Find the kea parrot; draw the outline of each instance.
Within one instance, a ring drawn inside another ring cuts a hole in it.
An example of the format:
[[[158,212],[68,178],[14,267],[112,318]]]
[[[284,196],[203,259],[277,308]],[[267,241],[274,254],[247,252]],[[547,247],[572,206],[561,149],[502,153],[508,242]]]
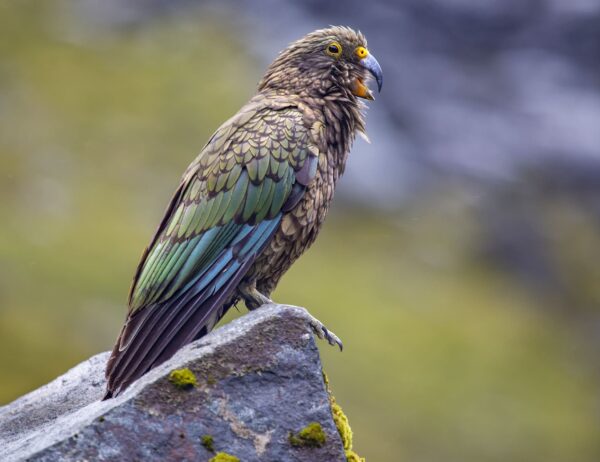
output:
[[[144,251],[130,290],[128,315],[106,367],[107,387],[105,399],[118,395],[139,377],[168,359],[181,347],[207,334],[231,306],[243,300],[250,311],[271,302],[269,298],[281,277],[297,258],[314,242],[330,206],[338,178],[343,173],[350,148],[356,134],[366,135],[362,100],[374,100],[366,82],[374,77],[380,92],[383,79],[381,67],[369,50],[364,35],[347,27],[336,26],[315,31],[292,43],[278,55],[259,83],[256,95],[231,118],[218,128],[185,172],[148,247]],[[307,321],[317,336],[341,347],[341,340],[307,312]]]

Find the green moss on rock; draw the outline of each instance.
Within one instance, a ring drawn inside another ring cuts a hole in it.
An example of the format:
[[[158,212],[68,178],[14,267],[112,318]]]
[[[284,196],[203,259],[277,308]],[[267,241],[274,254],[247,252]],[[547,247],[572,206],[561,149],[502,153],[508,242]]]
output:
[[[209,460],[209,462],[240,462],[240,459],[236,457],[229,454],[222,452],[218,452],[214,457]]]
[[[365,462],[365,458],[360,457],[353,450],[353,434],[347,417],[340,406],[336,401],[331,391],[327,375],[323,371],[323,376],[329,398],[333,419],[339,434],[342,440],[345,451],[345,454],[348,462]]]
[[[201,443],[208,451],[213,452],[214,452],[214,438],[210,435],[202,435],[201,438]]]
[[[173,384],[178,388],[182,389],[186,389],[197,386],[197,381],[196,377],[192,371],[188,368],[183,368],[174,370],[169,374],[169,381]]]
[[[312,422],[305,427],[296,434],[290,434],[289,440],[292,445],[296,447],[322,447],[326,441],[326,436],[321,425],[317,422]]]

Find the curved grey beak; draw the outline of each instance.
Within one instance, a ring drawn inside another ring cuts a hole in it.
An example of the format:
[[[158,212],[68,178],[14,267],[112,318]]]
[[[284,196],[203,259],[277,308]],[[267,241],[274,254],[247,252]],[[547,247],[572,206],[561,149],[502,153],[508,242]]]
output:
[[[376,81],[378,86],[378,92],[380,92],[383,84],[383,75],[382,70],[378,62],[375,57],[371,54],[360,61],[360,64],[372,74]]]

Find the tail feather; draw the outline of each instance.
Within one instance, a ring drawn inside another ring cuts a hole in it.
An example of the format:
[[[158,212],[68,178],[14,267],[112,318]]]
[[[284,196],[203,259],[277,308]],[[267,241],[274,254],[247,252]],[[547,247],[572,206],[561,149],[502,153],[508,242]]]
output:
[[[108,388],[113,396],[117,395],[134,381],[149,370],[168,359],[180,348],[193,340],[196,335],[203,329],[208,332],[218,320],[214,316],[218,312],[225,313],[227,309],[224,305],[232,294],[244,274],[239,270],[226,286],[217,291],[218,297],[214,295],[215,287],[213,283],[191,296],[185,294],[152,307],[153,313],[143,319],[143,326],[137,330],[137,334],[134,339],[128,340],[126,347],[121,349],[118,341],[112,355],[115,359],[107,366]],[[247,264],[242,267],[247,270]]]
[[[129,317],[117,341],[107,365],[106,373],[107,381],[107,392],[104,399],[116,396],[132,383],[151,369],[170,358],[179,348],[209,332],[235,301],[235,290],[280,223],[280,216],[275,219],[264,221],[254,227],[250,241],[245,233],[232,241],[232,246],[222,251],[212,264],[194,278],[195,282],[170,298],[135,311]],[[239,244],[244,244],[241,250]]]
[[[199,335],[202,330],[209,331],[222,317],[231,306],[234,300],[230,294],[234,292],[236,287],[247,271],[250,265],[251,261],[249,261],[238,270],[236,277],[230,279],[227,285],[215,293],[206,301],[206,305],[214,307],[214,319],[208,319],[198,311],[193,314],[181,327],[179,333],[181,336],[183,344],[189,343],[200,337]],[[165,361],[175,354],[182,345],[174,337],[166,346],[154,365],[152,367]]]

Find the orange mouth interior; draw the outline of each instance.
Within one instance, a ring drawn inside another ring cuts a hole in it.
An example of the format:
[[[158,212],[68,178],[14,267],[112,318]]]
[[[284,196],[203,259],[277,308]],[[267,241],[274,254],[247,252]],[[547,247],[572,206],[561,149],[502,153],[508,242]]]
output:
[[[357,78],[354,82],[352,89],[352,93],[356,96],[369,100],[375,100],[371,92],[368,88],[364,83],[363,79]]]

